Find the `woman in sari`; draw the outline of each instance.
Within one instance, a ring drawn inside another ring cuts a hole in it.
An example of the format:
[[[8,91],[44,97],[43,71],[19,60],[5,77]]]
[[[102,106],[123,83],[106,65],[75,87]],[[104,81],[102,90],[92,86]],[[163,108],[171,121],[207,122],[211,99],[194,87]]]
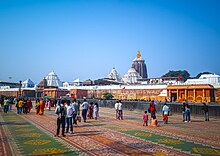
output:
[[[36,111],[36,114],[39,114],[40,110],[40,100],[38,99],[37,98],[35,107]]]
[[[31,110],[33,106],[32,107],[32,103],[30,99],[30,97],[27,102],[28,108],[28,112],[29,114]]]
[[[43,99],[40,101],[40,110],[39,115],[43,115],[44,113],[45,103]]]
[[[93,119],[93,108],[94,110],[93,102],[91,102],[88,108],[88,115],[87,115],[89,119]]]

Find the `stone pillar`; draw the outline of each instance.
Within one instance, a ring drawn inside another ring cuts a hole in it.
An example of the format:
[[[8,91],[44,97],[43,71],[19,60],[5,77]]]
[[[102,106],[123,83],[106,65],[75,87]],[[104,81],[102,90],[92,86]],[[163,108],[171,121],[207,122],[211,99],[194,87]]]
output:
[[[179,100],[179,90],[177,88],[177,99],[175,100]]]
[[[203,89],[203,96],[202,100],[203,98],[202,102],[206,101],[205,98],[206,100],[205,95],[205,89]]]
[[[195,89],[193,90],[194,96],[194,102],[196,99],[196,90]]]
[[[187,89],[185,89],[185,101],[188,101]]]

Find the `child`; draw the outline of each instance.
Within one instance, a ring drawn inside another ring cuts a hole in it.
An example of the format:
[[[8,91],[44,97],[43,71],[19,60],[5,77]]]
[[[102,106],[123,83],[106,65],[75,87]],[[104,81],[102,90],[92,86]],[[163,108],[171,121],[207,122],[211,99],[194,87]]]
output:
[[[156,126],[158,126],[158,122],[155,116],[154,115],[151,119],[150,126],[158,127]]]
[[[143,122],[144,120],[143,125],[144,127],[144,125],[148,126],[148,116],[147,111],[145,111],[143,117]]]

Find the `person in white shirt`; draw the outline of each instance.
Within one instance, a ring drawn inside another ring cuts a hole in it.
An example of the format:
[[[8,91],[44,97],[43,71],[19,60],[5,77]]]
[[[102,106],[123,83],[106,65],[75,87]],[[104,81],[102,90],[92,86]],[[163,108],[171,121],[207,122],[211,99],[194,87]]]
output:
[[[85,123],[86,121],[86,117],[88,109],[89,104],[88,103],[85,98],[84,101],[82,104],[82,116]]]
[[[164,105],[162,109],[163,118],[164,124],[167,124],[168,122],[168,117],[170,109],[169,108],[165,102]]]
[[[66,112],[67,110],[66,119],[66,131],[64,132],[68,133],[70,127],[70,134],[73,134],[73,126],[72,125],[73,121],[72,120],[73,114],[75,111],[75,110],[74,106],[70,105],[70,101],[68,100],[67,99]]]
[[[119,101],[116,101],[115,106],[116,115],[116,119],[118,119],[118,109]]]
[[[119,100],[118,107],[118,119],[121,120],[119,119],[123,120],[123,106],[121,102],[121,100]]]

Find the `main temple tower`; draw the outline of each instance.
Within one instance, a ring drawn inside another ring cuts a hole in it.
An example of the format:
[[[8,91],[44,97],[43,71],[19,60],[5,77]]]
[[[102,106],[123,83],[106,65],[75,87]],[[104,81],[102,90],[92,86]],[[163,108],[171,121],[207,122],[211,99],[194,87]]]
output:
[[[139,73],[142,78],[148,78],[147,69],[145,62],[145,61],[141,56],[140,51],[138,51],[138,53],[136,57],[133,61],[132,68],[133,68]]]

